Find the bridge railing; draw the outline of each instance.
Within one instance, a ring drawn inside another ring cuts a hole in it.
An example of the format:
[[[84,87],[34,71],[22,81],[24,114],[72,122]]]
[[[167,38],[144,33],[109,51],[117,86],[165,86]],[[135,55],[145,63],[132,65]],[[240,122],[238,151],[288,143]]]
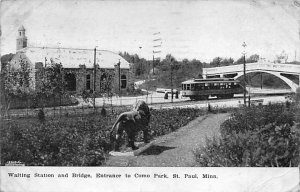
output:
[[[261,63],[259,62],[257,63],[247,63],[246,66],[246,71],[257,70],[275,71],[292,74],[299,74],[300,76],[300,65],[292,64],[265,63]],[[203,74],[206,75],[217,74],[232,73],[239,72],[243,71],[243,64],[238,64],[240,65],[235,65],[219,67],[209,68],[203,68]]]

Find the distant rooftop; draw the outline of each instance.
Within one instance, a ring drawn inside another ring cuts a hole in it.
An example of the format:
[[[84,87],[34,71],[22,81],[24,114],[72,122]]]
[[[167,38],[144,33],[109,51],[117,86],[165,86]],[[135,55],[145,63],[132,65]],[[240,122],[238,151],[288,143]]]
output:
[[[52,60],[57,63],[61,63],[64,68],[79,68],[79,65],[84,65],[88,68],[93,68],[94,62],[94,50],[90,49],[83,49],[61,48],[37,47],[27,47],[17,51],[25,54],[32,63],[40,62],[44,63],[46,58],[46,62],[48,63]],[[96,50],[96,64],[98,64],[100,68],[114,68],[114,65],[120,61],[120,68],[129,68],[129,64],[126,60],[116,53],[106,50]]]
[[[25,29],[23,25],[21,25],[18,30],[19,31],[25,31]]]

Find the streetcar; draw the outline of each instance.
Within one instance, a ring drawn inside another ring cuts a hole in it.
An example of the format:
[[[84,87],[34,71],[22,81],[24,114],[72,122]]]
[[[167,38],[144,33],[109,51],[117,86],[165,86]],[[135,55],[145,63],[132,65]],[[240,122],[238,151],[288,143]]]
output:
[[[181,93],[182,97],[188,97],[192,100],[206,100],[210,97],[209,96],[213,97],[222,98],[233,98],[234,94],[238,94],[243,93],[244,89],[243,87],[238,80],[235,80],[231,78],[209,78],[207,79],[194,79],[185,81],[181,83],[182,89]]]

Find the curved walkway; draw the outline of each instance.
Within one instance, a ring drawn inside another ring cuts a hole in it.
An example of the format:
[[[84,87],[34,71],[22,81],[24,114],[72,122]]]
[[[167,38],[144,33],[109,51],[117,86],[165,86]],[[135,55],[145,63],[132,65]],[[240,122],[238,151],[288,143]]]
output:
[[[219,130],[220,124],[226,120],[229,116],[229,114],[211,114],[199,117],[177,131],[157,138],[153,143],[153,145],[143,152],[138,156],[110,156],[106,163],[106,166],[129,166],[152,167],[175,167],[196,166],[193,150],[200,145],[204,145],[206,137],[211,137],[219,134]]]

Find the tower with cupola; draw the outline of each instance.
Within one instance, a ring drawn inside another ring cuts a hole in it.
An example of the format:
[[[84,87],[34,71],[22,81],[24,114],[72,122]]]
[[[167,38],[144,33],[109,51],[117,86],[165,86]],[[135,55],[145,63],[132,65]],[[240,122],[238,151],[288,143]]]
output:
[[[27,47],[27,38],[25,34],[25,29],[23,25],[18,29],[18,34],[16,42],[16,51],[20,51],[19,50],[24,48]]]

